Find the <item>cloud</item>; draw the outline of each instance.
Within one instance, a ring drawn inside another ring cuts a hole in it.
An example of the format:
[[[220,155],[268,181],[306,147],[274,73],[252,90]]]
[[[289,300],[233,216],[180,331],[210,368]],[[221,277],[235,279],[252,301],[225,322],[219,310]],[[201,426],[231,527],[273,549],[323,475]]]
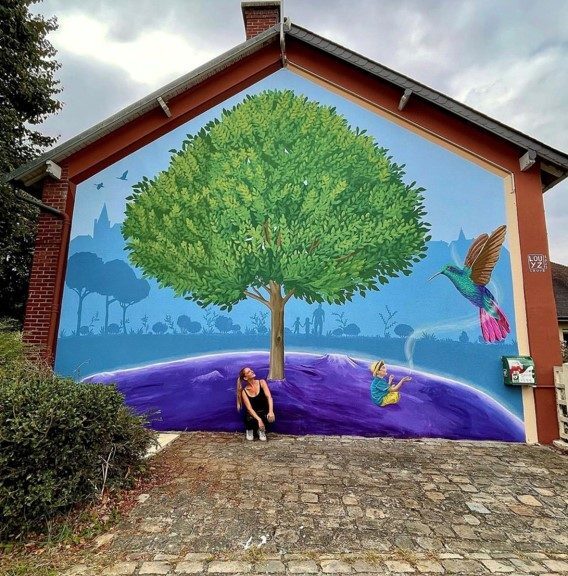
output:
[[[184,74],[213,58],[215,53],[191,44],[183,37],[158,29],[134,35],[126,39],[118,39],[111,34],[110,25],[85,14],[75,13],[59,17],[59,28],[53,35],[51,39],[56,49],[93,61],[101,62],[112,68],[120,68],[128,78],[138,83],[154,86]]]
[[[284,0],[285,13],[295,23],[465,103],[502,122],[560,150],[568,150],[568,135],[564,120],[568,115],[568,45],[567,41],[568,3],[553,0],[411,0]],[[65,0],[45,0],[31,8],[47,16],[58,15],[60,30],[50,37],[59,52],[57,58],[62,63],[63,99],[68,103],[62,113],[48,121],[49,131],[62,133],[64,139],[104,119],[114,112],[243,41],[244,30],[239,0],[171,0],[161,3],[151,0],[92,0],[82,3]],[[568,181],[545,193],[551,257],[568,264],[568,202]]]
[[[560,72],[565,66],[567,47],[562,45],[554,45],[532,54],[521,60],[508,59],[471,67],[455,75],[452,80],[452,87],[459,100],[480,111],[495,117],[517,129],[544,140],[550,145],[559,147],[568,145],[568,140],[564,131],[559,131],[556,122],[559,115],[564,113],[567,107],[564,87],[568,80],[568,76]]]
[[[58,115],[52,116],[40,126],[43,133],[53,136],[60,136],[61,143],[104,120],[123,108],[146,95],[148,91],[146,87],[125,77],[121,70],[117,68],[110,68],[101,62],[86,60],[80,56],[74,55],[65,55],[65,65],[59,70],[59,76],[64,93],[60,97],[63,101],[63,111]]]

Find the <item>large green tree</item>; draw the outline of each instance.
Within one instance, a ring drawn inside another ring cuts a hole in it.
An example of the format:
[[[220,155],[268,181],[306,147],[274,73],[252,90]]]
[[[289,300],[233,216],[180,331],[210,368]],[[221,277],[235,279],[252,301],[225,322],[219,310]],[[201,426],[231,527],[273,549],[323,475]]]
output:
[[[248,297],[268,307],[271,313],[270,379],[284,379],[284,306],[292,296],[310,302],[343,303],[357,293],[363,295],[401,273],[410,275],[412,263],[425,256],[428,226],[424,221],[422,189],[403,181],[404,172],[365,130],[354,129],[334,109],[287,91],[268,91],[247,98],[184,142],[180,151],[174,151],[169,168],[150,180],[146,178],[134,186],[134,192],[128,204],[123,229],[131,261],[148,275],[202,306],[213,304],[228,309]]]
[[[6,174],[33,158],[55,142],[54,138],[42,135],[35,127],[49,115],[58,111],[62,105],[53,97],[60,91],[54,74],[59,66],[54,59],[55,51],[47,39],[47,35],[57,27],[54,19],[47,19],[30,13],[30,6],[38,0],[3,0],[0,6],[0,174]],[[7,316],[22,319],[27,291],[28,279],[33,250],[37,210],[17,199],[11,187],[0,184],[0,317]]]

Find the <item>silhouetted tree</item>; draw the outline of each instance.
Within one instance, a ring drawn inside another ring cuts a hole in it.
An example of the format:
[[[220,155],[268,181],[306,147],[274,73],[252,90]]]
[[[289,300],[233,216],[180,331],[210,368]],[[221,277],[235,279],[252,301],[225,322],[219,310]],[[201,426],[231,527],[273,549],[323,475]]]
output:
[[[398,324],[394,329],[394,333],[398,336],[402,338],[407,338],[413,334],[414,333],[414,329],[410,326],[406,324]]]
[[[251,321],[253,325],[253,330],[258,334],[263,335],[268,333],[268,329],[266,324],[266,320],[268,316],[268,312],[262,312],[253,314],[251,317]]]
[[[105,307],[104,332],[108,334],[109,310],[110,305],[116,301],[116,297],[114,295],[116,288],[122,280],[125,275],[125,267],[130,269],[130,266],[122,260],[117,259],[104,263],[99,276],[96,282],[96,291],[105,297]]]
[[[202,327],[200,323],[195,321],[192,321],[190,317],[186,315],[180,315],[177,320],[177,325],[179,326],[183,333],[199,333]]]
[[[215,326],[218,331],[224,334],[230,332],[232,329],[233,323],[231,318],[227,316],[223,315],[218,315],[215,320]]]
[[[344,334],[348,336],[355,336],[359,335],[361,331],[359,326],[353,323],[349,323],[343,330]]]
[[[70,256],[67,267],[66,285],[78,295],[79,299],[77,314],[76,334],[78,337],[81,333],[81,321],[83,302],[88,295],[94,292],[98,292],[100,279],[104,265],[102,259],[95,254],[90,252],[79,252]]]
[[[120,326],[116,323],[111,323],[107,328],[107,333],[110,334],[119,334],[120,332]]]
[[[122,326],[125,334],[126,332],[126,309],[131,305],[147,297],[149,292],[150,287],[147,281],[143,279],[138,279],[132,267],[127,262],[118,259],[104,263],[99,275],[94,282],[95,291],[105,297],[105,318],[104,322],[105,332],[108,332],[109,310],[110,305],[115,302],[119,302],[123,310]]]
[[[166,324],[162,322],[156,322],[152,327],[153,332],[157,334],[163,334],[168,331],[166,330],[168,329]]]
[[[115,292],[115,296],[121,307],[123,312],[122,317],[122,323],[125,335],[126,333],[126,322],[127,324],[126,313],[127,309],[132,305],[144,299],[148,296],[150,289],[150,285],[144,278],[138,279],[132,271],[133,278],[127,284],[126,282]]]
[[[382,322],[384,327],[383,331],[383,335],[386,339],[390,337],[390,329],[395,326],[396,322],[394,321],[394,317],[397,313],[397,311],[392,312],[386,304],[386,315],[379,313]]]

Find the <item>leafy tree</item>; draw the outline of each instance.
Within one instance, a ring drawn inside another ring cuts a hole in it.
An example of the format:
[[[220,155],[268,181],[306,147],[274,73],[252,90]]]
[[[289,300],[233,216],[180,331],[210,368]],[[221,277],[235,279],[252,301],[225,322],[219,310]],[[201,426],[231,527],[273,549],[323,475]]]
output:
[[[403,183],[404,172],[365,130],[353,129],[334,109],[295,95],[292,91],[267,91],[247,98],[185,140],[181,149],[172,156],[169,168],[153,178],[138,182],[127,206],[123,231],[132,262],[161,283],[202,306],[215,305],[228,310],[247,297],[261,303],[271,311],[270,379],[284,379],[284,306],[292,296],[310,303],[319,302],[342,304],[357,294],[364,295],[402,273],[409,276],[412,264],[425,256],[428,224],[424,223],[423,189]]]
[[[77,317],[76,334],[78,337],[81,333],[81,322],[83,302],[86,297],[92,293],[98,292],[99,288],[100,278],[102,274],[104,264],[101,258],[95,254],[90,252],[79,252],[74,254],[69,258],[67,266],[66,281],[67,286],[77,294],[79,298]]]
[[[29,7],[38,0],[9,0],[0,4],[0,174],[6,174],[40,154],[45,148],[54,144],[56,139],[43,135],[33,127],[44,121],[47,115],[57,112],[62,106],[54,97],[60,90],[53,75],[60,65],[54,60],[55,50],[47,40],[47,35],[57,28],[55,19],[46,19],[42,16],[30,14]],[[0,292],[2,296],[0,304],[0,317],[7,316],[22,319],[35,238],[37,210],[17,198],[10,186],[0,184]]]

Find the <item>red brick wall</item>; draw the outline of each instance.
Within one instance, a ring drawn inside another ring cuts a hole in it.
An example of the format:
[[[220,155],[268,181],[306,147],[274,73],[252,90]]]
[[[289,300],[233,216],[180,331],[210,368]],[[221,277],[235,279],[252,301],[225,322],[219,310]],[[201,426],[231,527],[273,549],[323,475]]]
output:
[[[64,265],[67,248],[70,221],[68,217],[64,219],[48,212],[42,212],[39,218],[36,239],[24,324],[24,340],[36,346],[40,355],[51,362],[54,351],[58,321],[63,275],[60,270]],[[62,173],[62,179],[58,181],[47,178],[44,182],[42,201],[46,204],[69,215],[73,189],[67,178],[68,170],[65,164]]]
[[[247,40],[274,26],[279,22],[280,10],[279,5],[274,4],[270,4],[265,7],[255,6],[243,7],[243,15],[245,26],[246,38]]]

